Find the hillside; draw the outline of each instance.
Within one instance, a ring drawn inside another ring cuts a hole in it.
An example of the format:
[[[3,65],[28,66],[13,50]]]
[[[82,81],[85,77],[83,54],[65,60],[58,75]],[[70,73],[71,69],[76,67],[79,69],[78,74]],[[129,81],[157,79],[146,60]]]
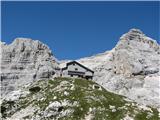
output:
[[[131,119],[138,120],[158,120],[158,112],[156,109],[148,107],[144,107],[132,102],[126,101],[126,98],[116,94],[107,91],[102,87],[95,82],[83,79],[60,78],[56,78],[53,80],[44,80],[38,81],[34,83],[29,86],[17,91],[12,92],[3,100],[2,105],[2,117],[8,120],[52,120],[56,119],[61,120],[101,120],[105,119],[114,120],[133,120]]]

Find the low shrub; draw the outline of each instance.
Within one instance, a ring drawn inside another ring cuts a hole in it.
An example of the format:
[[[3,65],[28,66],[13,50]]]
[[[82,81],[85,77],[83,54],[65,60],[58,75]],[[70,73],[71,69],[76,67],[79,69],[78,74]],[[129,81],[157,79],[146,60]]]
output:
[[[39,86],[36,86],[29,89],[29,91],[33,93],[39,92],[41,89]]]

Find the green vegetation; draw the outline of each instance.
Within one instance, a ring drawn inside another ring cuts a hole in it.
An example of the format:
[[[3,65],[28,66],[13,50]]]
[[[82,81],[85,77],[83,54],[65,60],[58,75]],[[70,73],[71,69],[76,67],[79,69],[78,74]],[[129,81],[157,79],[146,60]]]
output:
[[[52,103],[56,101],[57,101],[63,105],[61,106],[59,107],[57,111],[59,113],[46,119],[49,120],[55,118],[59,117],[60,118],[58,119],[61,120],[78,120],[83,119],[90,115],[93,117],[93,120],[119,120],[123,118],[127,115],[136,120],[159,120],[158,115],[158,111],[155,109],[151,108],[153,112],[151,114],[151,112],[147,110],[143,110],[138,108],[135,103],[128,102],[124,100],[124,97],[107,91],[105,89],[94,82],[90,80],[82,79],[63,78],[59,77],[60,78],[56,78],[53,80],[43,80],[37,82],[33,84],[28,88],[24,90],[26,90],[30,91],[30,95],[29,93],[26,97],[21,98],[13,105],[11,104],[7,109],[7,105],[9,106],[9,103],[2,103],[2,111],[3,117],[12,115],[16,112],[26,108],[27,106],[31,105],[36,108],[38,108],[39,109],[35,110],[34,115],[39,114],[39,111],[43,112]],[[70,111],[69,115],[65,115],[60,117],[58,115],[66,110],[70,110]],[[13,111],[9,113],[5,112],[8,111],[14,108],[15,110],[11,110]],[[30,118],[33,116],[27,116],[23,118]],[[67,100],[67,105],[64,105],[62,103],[66,102]],[[19,106],[15,109],[14,105],[18,105]],[[45,119],[42,115],[41,120]]]

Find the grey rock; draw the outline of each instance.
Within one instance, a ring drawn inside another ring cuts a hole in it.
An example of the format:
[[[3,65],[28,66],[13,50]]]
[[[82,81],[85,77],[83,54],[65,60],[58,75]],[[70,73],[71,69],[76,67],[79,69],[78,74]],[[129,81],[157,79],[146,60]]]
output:
[[[48,106],[44,112],[44,116],[47,117],[51,117],[55,116],[59,113],[61,108],[63,107],[60,102],[56,101],[52,103]]]
[[[11,44],[7,45],[1,42],[1,44],[0,44],[2,49],[1,52],[1,71],[0,76],[1,74],[1,79],[2,85],[1,83],[2,96],[12,91],[18,89],[16,88],[21,87],[24,85],[29,84],[34,81],[36,80],[43,79],[47,79],[52,77],[55,76],[59,67],[56,59],[53,55],[51,51],[48,46],[44,44],[37,40],[34,40],[26,38],[16,38]]]
[[[94,81],[95,81],[101,85],[106,89],[113,92],[118,94],[123,95],[131,99],[140,104],[144,104],[149,105],[156,107],[160,107],[160,85],[159,87],[160,79],[160,74],[159,70],[160,64],[160,47],[158,43],[154,40],[148,37],[141,31],[137,29],[131,29],[129,32],[121,36],[119,41],[115,47],[110,51],[105,52],[101,54],[96,55],[89,57],[79,59],[78,61],[88,67],[94,70]]]

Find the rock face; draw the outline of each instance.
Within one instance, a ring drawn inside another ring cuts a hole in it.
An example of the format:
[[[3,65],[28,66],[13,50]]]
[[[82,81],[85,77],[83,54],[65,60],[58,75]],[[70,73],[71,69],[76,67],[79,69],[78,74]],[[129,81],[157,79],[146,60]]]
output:
[[[155,41],[150,38],[146,37],[141,31],[135,29],[131,29],[127,34],[125,34],[121,37],[119,42],[115,48],[114,59],[114,64],[116,73],[119,74],[130,75],[142,75],[153,74],[159,72],[158,66],[156,65],[159,65],[159,60],[158,56],[160,56],[160,51],[159,46]]]
[[[94,69],[95,73],[94,81],[95,81],[101,85],[108,90],[119,94],[124,95],[133,100],[134,100],[139,103],[148,105],[152,105],[158,107],[160,107],[160,72],[160,47],[155,40],[152,39],[143,34],[140,30],[136,29],[131,29],[129,32],[121,36],[120,41],[119,41],[115,48],[114,48],[110,51],[90,57],[86,58],[83,58],[79,60],[78,61],[87,66],[93,69]]]
[[[18,88],[19,87],[27,84],[39,79],[45,79],[53,77],[58,69],[58,65],[56,60],[51,51],[46,45],[37,40],[28,39],[24,38],[16,38],[11,44],[7,45],[3,43],[1,43],[1,80],[2,86],[1,84],[2,95],[3,95]]]

